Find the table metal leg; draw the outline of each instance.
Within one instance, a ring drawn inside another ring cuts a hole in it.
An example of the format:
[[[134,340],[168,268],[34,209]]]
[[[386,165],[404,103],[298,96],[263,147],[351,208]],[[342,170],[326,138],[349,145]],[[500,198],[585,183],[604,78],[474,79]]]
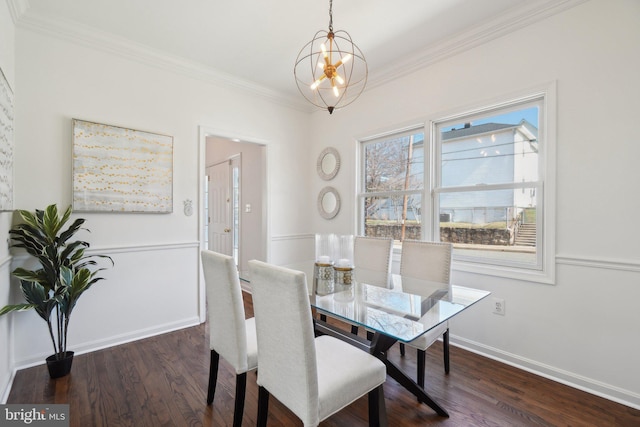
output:
[[[387,359],[387,350],[398,340],[380,333],[375,333],[371,345],[371,354],[375,356],[385,363],[388,375],[417,397],[419,401],[423,402],[433,409],[438,415],[449,418],[449,414],[434,400],[427,394],[424,388],[420,386],[409,377],[393,363]]]
[[[422,402],[426,404],[434,410],[439,415],[445,417],[449,417],[449,415],[444,408],[443,408],[427,394],[425,390],[412,380],[394,364],[385,358],[384,362],[387,368],[387,374],[394,379],[419,399]]]

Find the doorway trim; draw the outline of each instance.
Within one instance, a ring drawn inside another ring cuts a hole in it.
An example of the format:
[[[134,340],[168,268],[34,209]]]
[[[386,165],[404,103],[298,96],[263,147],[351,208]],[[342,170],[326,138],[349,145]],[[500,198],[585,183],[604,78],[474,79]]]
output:
[[[244,136],[237,133],[222,130],[209,126],[199,124],[198,155],[198,230],[199,251],[206,249],[204,236],[206,220],[203,207],[205,202],[204,195],[206,176],[206,143],[207,137],[216,137],[231,140],[257,144],[265,146],[264,167],[264,177],[262,190],[264,203],[261,214],[262,222],[260,241],[262,251],[269,260],[269,243],[271,233],[268,218],[270,201],[267,196],[268,194],[268,150],[269,142],[263,139],[250,136]],[[202,267],[200,254],[198,252],[199,285],[198,288],[198,307],[199,319],[201,323],[206,322],[206,289]]]

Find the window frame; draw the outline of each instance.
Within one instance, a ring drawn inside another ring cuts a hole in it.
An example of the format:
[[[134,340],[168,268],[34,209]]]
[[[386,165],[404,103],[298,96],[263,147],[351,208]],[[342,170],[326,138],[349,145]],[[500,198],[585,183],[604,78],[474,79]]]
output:
[[[356,210],[358,214],[356,227],[359,235],[364,235],[365,231],[365,210],[364,206],[366,197],[385,197],[411,195],[419,195],[421,199],[421,213],[422,217],[421,224],[421,239],[424,240],[431,226],[431,210],[428,205],[429,199],[427,190],[430,186],[427,177],[431,174],[426,172],[431,168],[430,154],[431,150],[429,144],[424,122],[421,123],[409,125],[390,131],[363,138],[357,139],[359,158],[359,165],[357,191],[356,198],[358,205]],[[385,140],[391,138],[399,138],[421,132],[424,136],[423,149],[424,161],[423,165],[424,173],[422,189],[381,191],[371,192],[367,192],[366,187],[366,158],[365,153],[367,145]],[[424,218],[427,217],[429,222]]]
[[[438,126],[455,121],[467,121],[473,117],[504,113],[509,109],[516,110],[527,104],[539,102],[540,107],[538,129],[538,137],[542,142],[539,148],[538,159],[538,180],[523,183],[493,184],[482,186],[484,190],[527,188],[535,188],[537,216],[536,233],[536,265],[522,264],[515,262],[488,262],[478,257],[471,257],[454,253],[454,270],[549,284],[555,284],[555,171],[556,155],[555,128],[556,116],[555,81],[509,96],[503,96],[499,99],[445,114],[441,114],[428,121],[429,125],[428,135],[431,152],[432,169],[434,173],[429,182],[430,202],[432,213],[431,236],[437,236],[439,241],[440,223],[436,220],[439,209],[439,195],[443,193],[440,183],[442,147],[438,133]],[[480,190],[478,186],[452,188],[446,191]]]
[[[439,211],[439,195],[441,191],[437,186],[441,176],[440,169],[441,148],[436,130],[436,125],[455,120],[461,121],[473,115],[488,115],[492,112],[510,107],[517,108],[526,103],[540,100],[540,108],[538,128],[538,137],[542,142],[538,156],[538,178],[534,185],[530,182],[523,183],[493,184],[491,189],[536,188],[537,226],[536,232],[537,240],[537,264],[535,269],[530,265],[521,265],[517,263],[488,263],[478,258],[471,258],[454,254],[452,270],[456,271],[547,284],[555,284],[555,247],[556,225],[555,215],[556,183],[556,81],[551,81],[531,88],[439,114],[432,114],[423,122],[397,127],[392,130],[357,139],[358,165],[356,196],[357,206],[356,229],[361,236],[365,232],[364,210],[364,201],[366,197],[374,195],[399,195],[404,192],[412,194],[422,193],[422,216],[421,239],[439,241],[440,230]],[[400,136],[404,133],[424,131],[424,185],[422,191],[415,190],[366,193],[366,179],[365,148],[367,144],[386,138]],[[463,191],[465,187],[458,187],[455,191]]]

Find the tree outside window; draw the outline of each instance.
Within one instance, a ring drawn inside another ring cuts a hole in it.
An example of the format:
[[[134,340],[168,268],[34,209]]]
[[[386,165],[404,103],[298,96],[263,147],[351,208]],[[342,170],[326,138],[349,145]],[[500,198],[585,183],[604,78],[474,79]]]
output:
[[[411,132],[368,142],[363,146],[364,168],[364,191],[361,197],[364,205],[364,234],[368,236],[391,237],[400,242],[406,238],[421,239],[421,217],[422,197],[424,186],[424,132],[419,132]]]

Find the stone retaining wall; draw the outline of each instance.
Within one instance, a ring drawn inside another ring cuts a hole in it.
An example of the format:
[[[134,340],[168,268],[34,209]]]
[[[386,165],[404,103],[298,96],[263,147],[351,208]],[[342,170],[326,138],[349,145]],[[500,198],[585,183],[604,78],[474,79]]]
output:
[[[440,230],[440,239],[442,242],[461,243],[471,244],[494,245],[507,246],[513,244],[513,240],[512,231],[505,229],[479,229],[463,228],[441,227]]]
[[[504,229],[480,229],[472,228],[440,227],[440,241],[444,242],[459,243],[508,246],[513,244],[513,234],[510,230]],[[379,237],[392,238],[395,240],[400,240],[402,227],[398,224],[392,225],[365,225],[365,235]],[[421,240],[420,225],[406,225],[405,234],[405,239],[410,240]]]

